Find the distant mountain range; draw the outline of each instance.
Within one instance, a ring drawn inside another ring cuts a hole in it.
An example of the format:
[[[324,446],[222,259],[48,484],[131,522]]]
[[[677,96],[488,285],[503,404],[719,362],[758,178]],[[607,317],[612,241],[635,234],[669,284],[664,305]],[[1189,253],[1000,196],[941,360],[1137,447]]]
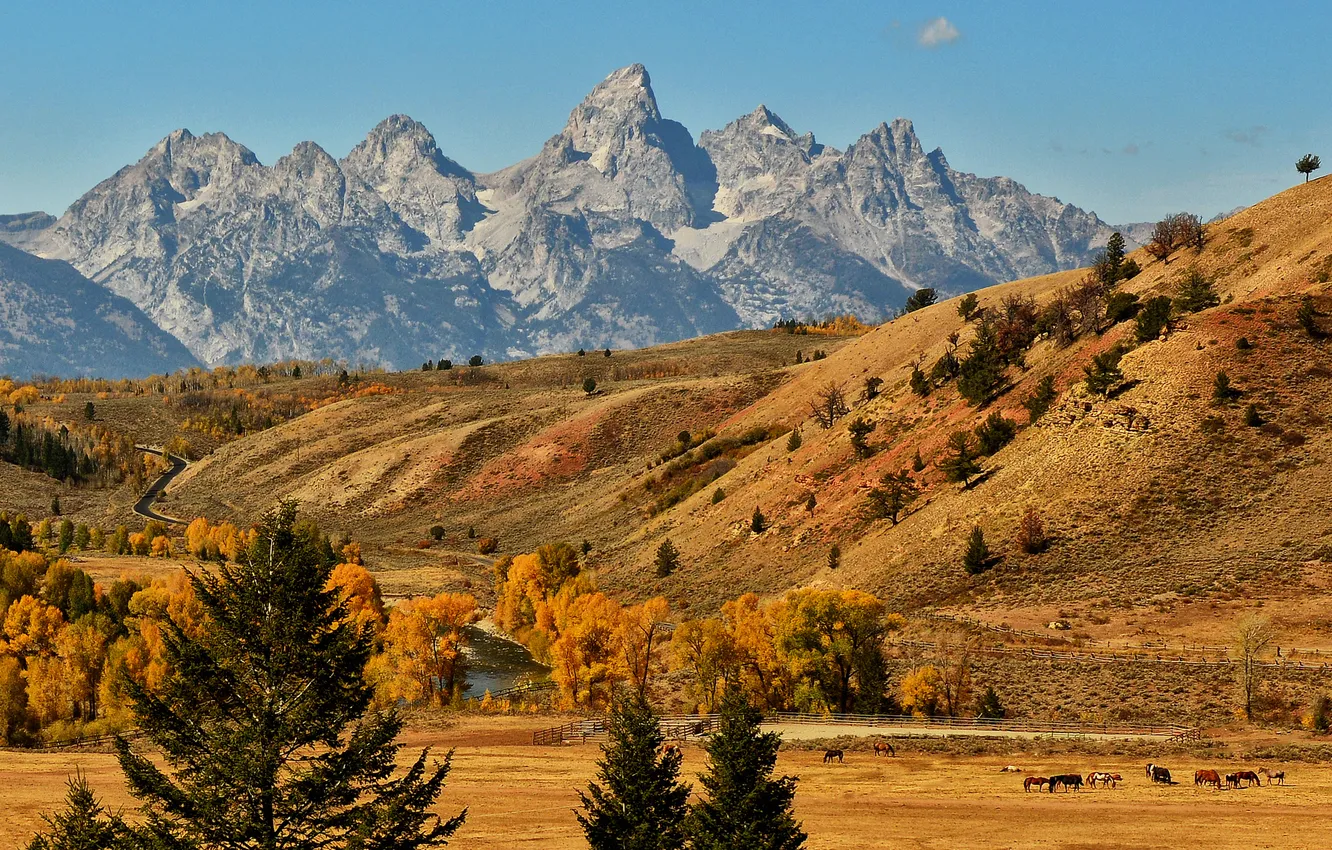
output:
[[[854,313],[868,322],[885,319],[919,286],[954,294],[999,282],[1084,265],[1113,230],[1094,214],[1026,189],[1009,178],[983,178],[952,169],[940,149],[925,153],[909,120],[882,124],[841,151],[796,132],[765,106],[695,140],[684,126],[661,116],[646,69],[636,64],[613,73],[589,94],[536,156],[493,174],[475,174],[444,155],[425,127],[404,115],[387,118],[341,161],[307,141],[269,167],[227,136],[176,131],[75,202],[58,220],[41,213],[0,217],[0,239],[42,257],[65,260],[85,276],[130,301],[205,364],[325,356],[404,369],[428,359],[482,354],[492,359],[590,347],[634,347],[792,318]]]
[[[180,342],[153,324],[133,303],[86,279],[67,263],[42,259],[0,242],[0,374],[26,378],[36,374],[119,377],[148,375],[200,364]]]

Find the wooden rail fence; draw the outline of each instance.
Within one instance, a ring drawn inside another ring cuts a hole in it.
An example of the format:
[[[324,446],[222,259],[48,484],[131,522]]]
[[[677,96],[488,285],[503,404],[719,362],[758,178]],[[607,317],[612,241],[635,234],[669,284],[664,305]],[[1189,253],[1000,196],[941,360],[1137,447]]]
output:
[[[1097,735],[1131,738],[1163,738],[1171,740],[1201,740],[1201,730],[1195,727],[1172,724],[1121,724],[954,717],[922,717],[897,715],[813,714],[779,712],[769,715],[764,722],[769,725],[813,725],[868,729],[893,730],[897,734],[909,734],[927,729],[954,729],[975,732],[1014,733],[1056,737],[1082,737]],[[575,721],[533,733],[533,744],[538,746],[559,745],[572,742],[583,743],[604,738],[607,731],[604,719],[595,718]],[[719,722],[719,715],[674,715],[660,718],[662,729],[668,739],[677,741],[706,736],[716,729]]]
[[[955,623],[968,627],[1008,636],[1014,636],[1042,642],[1056,642],[1073,646],[1101,647],[1116,653],[1132,653],[1137,652],[1160,655],[1172,655],[1195,654],[1229,656],[1233,648],[1227,646],[1187,643],[1173,644],[1162,641],[1145,641],[1138,643],[1126,641],[1110,641],[1087,637],[1074,639],[1061,634],[1047,634],[990,623],[966,616],[935,612],[916,612],[905,615],[910,619],[928,620]],[[1278,649],[1280,661],[1271,663],[1297,663],[1302,660],[1322,665],[1332,661],[1332,651],[1313,648],[1286,647]]]
[[[1026,647],[988,646],[977,646],[969,650],[976,654],[1022,657],[1033,660],[1062,660],[1098,663],[1152,663],[1220,667],[1232,667],[1240,663],[1228,657],[1213,659],[1202,657],[1189,658],[1179,653],[1173,658],[1161,653],[1102,651],[1048,650]],[[1324,654],[1323,658],[1329,660],[1309,661],[1283,656],[1280,660],[1256,662],[1257,666],[1265,668],[1325,670],[1332,670],[1332,657]],[[929,650],[933,650],[938,646],[934,642],[900,639],[887,641],[886,645]]]

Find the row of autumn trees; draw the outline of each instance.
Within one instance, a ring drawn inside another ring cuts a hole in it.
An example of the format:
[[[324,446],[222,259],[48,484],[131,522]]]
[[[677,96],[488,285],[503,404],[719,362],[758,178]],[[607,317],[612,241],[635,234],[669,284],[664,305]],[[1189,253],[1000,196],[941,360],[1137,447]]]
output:
[[[541,547],[535,552],[500,559],[495,566],[495,623],[526,646],[537,660],[550,666],[565,708],[607,706],[616,687],[628,683],[641,689],[651,676],[669,670],[686,672],[696,705],[712,712],[727,689],[735,689],[754,705],[773,710],[878,712],[885,707],[886,672],[883,639],[901,623],[873,596],[859,591],[800,589],[765,605],[752,593],[725,604],[717,617],[676,621],[666,600],[659,597],[634,605],[622,605],[598,590],[594,576],[582,568],[575,547],[559,542]]]
[[[17,745],[103,734],[123,727],[129,722],[130,684],[154,689],[170,675],[166,635],[174,628],[198,634],[205,614],[194,583],[183,572],[150,580],[125,576],[109,584],[96,582],[84,571],[57,556],[54,546],[49,553],[0,548],[0,744]],[[460,593],[402,601],[386,612],[377,583],[362,563],[358,543],[334,543],[311,522],[298,522],[293,529],[294,538],[310,550],[329,573],[328,591],[337,593],[355,624],[370,633],[372,651],[365,673],[379,705],[414,703],[445,705],[459,699],[465,683],[465,629],[480,617],[474,597]],[[223,567],[253,558],[262,541],[260,529],[239,530],[228,522],[214,526],[201,519],[189,524],[185,545],[194,556],[217,561]],[[134,553],[139,551],[148,534],[139,532],[123,535]]]

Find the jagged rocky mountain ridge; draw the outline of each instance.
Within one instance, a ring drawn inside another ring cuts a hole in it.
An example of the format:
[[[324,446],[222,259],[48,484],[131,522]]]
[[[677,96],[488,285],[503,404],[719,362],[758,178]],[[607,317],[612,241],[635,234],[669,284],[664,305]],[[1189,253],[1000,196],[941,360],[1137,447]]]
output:
[[[323,355],[402,368],[433,358],[481,354],[499,358],[593,346],[639,346],[740,327],[765,326],[777,319],[853,312],[865,320],[882,321],[918,286],[950,293],[1085,264],[1112,231],[1093,214],[1029,191],[1008,178],[981,178],[952,169],[940,150],[925,153],[908,120],[881,125],[841,152],[798,133],[764,107],[696,140],[684,126],[661,116],[646,69],[637,65],[618,70],[595,88],[536,156],[494,174],[475,174],[442,154],[426,127],[404,116],[389,117],[341,161],[307,141],[269,167],[227,136],[174,131],[140,160],[93,188],[57,220],[11,217],[0,223],[0,237],[42,256],[61,259],[136,305],[207,364]]]

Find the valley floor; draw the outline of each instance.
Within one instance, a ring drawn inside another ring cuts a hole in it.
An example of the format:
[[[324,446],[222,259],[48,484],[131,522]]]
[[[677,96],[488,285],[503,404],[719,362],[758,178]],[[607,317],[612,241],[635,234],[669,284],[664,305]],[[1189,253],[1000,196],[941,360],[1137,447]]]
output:
[[[1164,761],[1183,784],[1167,787],[1146,783],[1140,758],[1076,755],[1045,757],[909,754],[896,759],[876,759],[866,752],[849,752],[845,764],[822,765],[820,751],[784,750],[778,768],[801,777],[796,808],[810,837],[809,850],[904,847],[1140,848],[1195,846],[1214,848],[1310,847],[1324,843],[1332,806],[1332,765],[1287,764],[1288,785],[1227,791],[1199,790],[1189,781],[1195,768],[1235,769],[1242,766],[1200,756],[1178,755]],[[530,847],[570,850],[586,846],[571,810],[577,805],[576,791],[593,778],[598,751],[595,745],[540,749],[529,744],[531,730],[550,723],[550,718],[466,718],[458,725],[416,721],[403,735],[408,747],[455,748],[454,764],[441,807],[445,813],[468,807],[468,819],[455,844],[478,850]],[[67,775],[82,769],[112,808],[130,805],[112,755],[103,753],[0,751],[0,849],[20,848],[40,823],[40,814],[59,803]],[[1023,793],[1022,775],[1080,772],[1094,770],[1118,771],[1126,781],[1116,789],[1053,794]],[[704,767],[705,755],[697,746],[685,747],[685,771],[691,775]],[[1000,773],[1006,763],[1026,768],[1026,774]]]

